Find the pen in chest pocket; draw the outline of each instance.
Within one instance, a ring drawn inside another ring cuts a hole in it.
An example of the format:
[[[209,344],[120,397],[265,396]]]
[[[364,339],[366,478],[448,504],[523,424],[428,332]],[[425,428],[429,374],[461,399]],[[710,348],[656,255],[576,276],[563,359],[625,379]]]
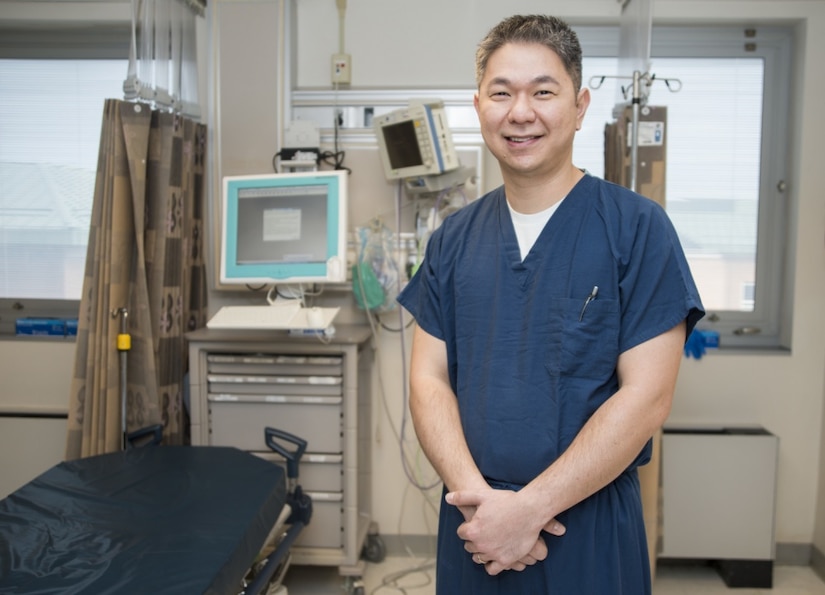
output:
[[[590,293],[587,297],[580,312],[579,321],[580,322],[582,321],[586,310],[591,301],[595,299],[598,293],[598,286],[593,286],[593,287]]]

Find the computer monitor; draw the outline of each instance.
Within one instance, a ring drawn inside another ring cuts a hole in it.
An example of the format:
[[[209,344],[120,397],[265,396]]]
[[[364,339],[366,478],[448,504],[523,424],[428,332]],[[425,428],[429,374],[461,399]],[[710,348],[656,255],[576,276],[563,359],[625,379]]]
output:
[[[348,228],[347,211],[347,172],[343,170],[224,177],[223,183],[220,264],[220,283],[230,285],[260,285],[334,283],[346,281],[346,261]]]
[[[385,175],[388,180],[404,179],[413,177],[437,175],[459,168],[459,162],[447,123],[443,103],[435,101],[431,102],[412,103],[408,106],[374,117],[373,122]]]

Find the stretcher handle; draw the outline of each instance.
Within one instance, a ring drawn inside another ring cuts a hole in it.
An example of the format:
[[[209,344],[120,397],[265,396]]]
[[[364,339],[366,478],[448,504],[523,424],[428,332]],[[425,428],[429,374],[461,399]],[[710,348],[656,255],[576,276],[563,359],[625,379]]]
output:
[[[291,479],[297,479],[299,462],[307,447],[307,441],[300,438],[288,432],[270,427],[265,427],[265,440],[268,447],[274,451],[282,455],[287,461],[287,476]],[[295,449],[291,451],[275,440],[277,438],[286,441],[295,445]]]
[[[162,440],[163,425],[157,424],[142,428],[126,434],[126,447],[129,448],[137,446],[136,442],[148,435],[152,435],[153,437],[140,446],[159,445]]]

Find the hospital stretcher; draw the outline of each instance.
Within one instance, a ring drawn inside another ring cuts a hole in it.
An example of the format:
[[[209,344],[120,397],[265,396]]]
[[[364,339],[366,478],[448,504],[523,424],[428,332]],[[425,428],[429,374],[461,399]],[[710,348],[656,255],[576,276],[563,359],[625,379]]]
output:
[[[311,503],[297,484],[297,465],[307,443],[285,433],[267,427],[267,444],[287,458],[287,469],[232,447],[150,446],[62,462],[0,501],[0,594],[24,594],[121,593],[248,595],[270,592],[277,572],[288,564],[289,548],[313,515]],[[297,448],[288,450],[277,440],[298,439]],[[269,541],[271,552],[261,560],[262,550]]]

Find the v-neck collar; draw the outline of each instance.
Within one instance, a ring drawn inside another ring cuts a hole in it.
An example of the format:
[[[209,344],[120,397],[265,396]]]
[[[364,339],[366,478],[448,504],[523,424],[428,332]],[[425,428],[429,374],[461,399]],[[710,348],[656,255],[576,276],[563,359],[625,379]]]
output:
[[[592,180],[591,175],[586,174],[576,183],[554,213],[547,222],[523,261],[521,257],[521,253],[506,198],[506,194],[503,185],[499,190],[498,203],[500,232],[505,255],[511,269],[519,278],[520,283],[523,287],[529,279],[534,268],[542,259],[538,257],[547,250],[550,243],[548,236],[552,237],[554,229],[561,225],[579,208],[579,204],[586,195],[586,190]]]

